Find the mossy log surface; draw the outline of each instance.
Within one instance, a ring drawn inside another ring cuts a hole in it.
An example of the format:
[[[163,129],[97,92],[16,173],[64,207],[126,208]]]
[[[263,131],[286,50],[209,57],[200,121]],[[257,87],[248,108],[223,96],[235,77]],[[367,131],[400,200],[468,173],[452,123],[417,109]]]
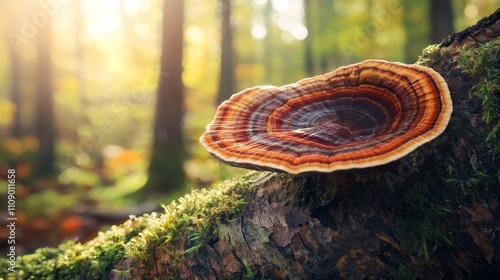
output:
[[[292,175],[266,172],[252,172],[244,177],[221,184],[220,189],[195,192],[166,207],[166,213],[134,218],[87,244],[66,244],[57,249],[42,249],[31,255],[20,257],[15,277],[27,279],[42,275],[50,279],[175,279],[481,279],[500,279],[500,128],[500,9],[494,14],[462,32],[450,35],[441,44],[427,48],[418,63],[431,67],[441,74],[448,83],[454,104],[454,110],[450,124],[441,136],[401,159],[383,166],[323,174]],[[41,265],[40,257],[50,265]]]

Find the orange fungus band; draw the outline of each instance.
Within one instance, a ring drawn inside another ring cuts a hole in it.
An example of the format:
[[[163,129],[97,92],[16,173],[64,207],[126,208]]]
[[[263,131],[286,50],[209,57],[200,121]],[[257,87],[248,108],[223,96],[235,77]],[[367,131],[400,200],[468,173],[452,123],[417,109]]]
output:
[[[294,174],[313,171],[324,172],[376,166],[399,159],[442,133],[448,124],[452,110],[452,103],[446,82],[438,73],[428,67],[376,60],[368,60],[360,63],[339,68],[326,74],[304,79],[296,83],[280,87],[264,86],[250,88],[236,94],[219,106],[214,119],[199,140],[212,156],[230,165],[260,170],[283,171]]]

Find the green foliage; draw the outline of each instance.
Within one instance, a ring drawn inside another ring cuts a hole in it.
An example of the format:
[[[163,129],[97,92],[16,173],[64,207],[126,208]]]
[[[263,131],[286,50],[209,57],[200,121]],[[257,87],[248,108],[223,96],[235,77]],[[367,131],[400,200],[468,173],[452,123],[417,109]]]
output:
[[[44,190],[46,191],[34,193],[24,199],[20,204],[23,210],[25,210],[29,218],[32,218],[37,216],[52,217],[52,218],[57,217],[58,214],[68,210],[72,208],[77,203],[83,199],[77,195],[79,194],[61,194],[53,190]]]
[[[18,138],[11,137],[7,138],[0,137],[0,162],[4,163],[15,162],[22,163],[30,162],[34,161],[36,157],[37,153],[38,145],[38,141],[35,136],[29,135],[29,136]],[[24,165],[26,170],[25,174],[21,174],[21,176],[27,176],[31,173],[31,169],[28,165]]]

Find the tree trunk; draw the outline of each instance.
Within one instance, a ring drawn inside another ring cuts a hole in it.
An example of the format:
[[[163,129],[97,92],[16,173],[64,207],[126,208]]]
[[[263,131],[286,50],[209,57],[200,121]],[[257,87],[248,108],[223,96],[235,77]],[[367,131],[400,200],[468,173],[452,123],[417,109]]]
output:
[[[314,33],[312,24],[313,14],[311,2],[312,1],[306,0],[303,1],[304,9],[304,22],[306,27],[308,31],[308,35],[304,40],[304,58],[305,62],[304,63],[306,72],[308,76],[314,76],[314,62],[313,49],[314,41],[313,36]]]
[[[21,68],[19,56],[18,52],[15,47],[11,43],[8,47],[9,52],[10,64],[10,91],[11,101],[15,107],[12,124],[11,131],[11,135],[16,138],[21,138],[23,135],[21,120],[21,92],[20,88],[21,72]]]
[[[276,84],[277,77],[282,78],[274,73],[279,72],[275,59],[276,53],[274,52],[275,46],[275,41],[279,34],[275,28],[273,22],[273,13],[274,9],[271,1],[267,1],[266,6],[264,12],[264,26],[266,30],[266,35],[263,39],[263,63],[265,71],[265,77],[263,81],[266,84]]]
[[[424,1],[402,1],[402,5],[404,10],[403,23],[405,31],[405,46],[404,44],[405,63],[411,63],[415,61],[421,53],[423,48],[429,44],[430,39],[428,35],[431,28],[429,23],[425,21],[425,16],[421,17],[420,11],[429,9],[429,4]],[[439,38],[440,40],[452,32],[449,32]],[[439,41],[433,41],[433,43],[437,43]]]
[[[86,113],[85,113],[90,106],[89,102],[89,98],[86,91],[85,68],[85,47],[83,42],[84,30],[83,5],[82,0],[76,0],[74,5],[75,5],[74,15],[75,21],[75,53],[77,61],[77,68],[76,72],[77,84],[77,91],[80,103],[80,126],[82,125],[86,126],[90,125],[90,120]],[[73,132],[75,141],[78,141],[77,128]]]
[[[437,1],[433,0],[429,0],[430,8],[431,34],[430,39],[432,44],[438,43],[443,38],[449,34],[453,32],[453,13],[451,0],[443,0]]]
[[[55,161],[54,147],[55,143],[54,103],[53,99],[52,72],[50,44],[51,40],[51,26],[50,19],[47,19],[48,23],[44,27],[39,29],[39,34],[37,34],[37,52],[38,57],[37,74],[37,91],[36,100],[34,130],[39,142],[39,147],[35,175],[42,176],[53,174],[52,165]]]
[[[217,105],[219,105],[230,97],[234,93],[235,87],[233,56],[234,56],[233,45],[233,33],[231,25],[231,20],[232,0],[221,0],[221,59],[220,68],[219,87],[217,97]]]
[[[165,0],[163,11],[163,35],[159,83],[157,95],[154,124],[154,142],[152,147],[148,181],[140,191],[144,196],[148,196],[160,193],[171,193],[183,188],[185,177],[183,166],[185,151],[183,141],[182,123],[183,115],[183,84],[182,79],[183,35],[184,1],[177,1]]]
[[[161,246],[157,248],[149,265],[155,269],[135,270],[132,275],[146,279],[167,277],[215,279],[251,277],[277,279],[458,279],[500,279],[500,211],[499,164],[486,140],[490,127],[481,120],[480,107],[476,106],[478,98],[470,94],[475,82],[459,66],[460,50],[478,48],[477,44],[497,40],[500,35],[500,9],[495,14],[462,32],[450,35],[432,52],[427,48],[422,59],[443,75],[449,86],[454,104],[452,119],[446,131],[438,138],[399,160],[382,166],[323,174],[292,175],[274,174],[259,185],[256,193],[250,201],[248,210],[235,221],[221,225],[215,235],[195,253],[180,254],[176,260]],[[176,247],[181,252],[193,245],[184,238]],[[134,267],[120,262],[118,269]],[[500,53],[497,45],[496,54]]]

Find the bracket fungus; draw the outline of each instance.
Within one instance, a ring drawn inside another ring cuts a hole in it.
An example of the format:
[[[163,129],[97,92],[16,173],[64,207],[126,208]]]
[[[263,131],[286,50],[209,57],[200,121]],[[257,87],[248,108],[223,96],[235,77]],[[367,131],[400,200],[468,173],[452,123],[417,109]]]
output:
[[[282,87],[262,86],[247,89],[235,94],[219,106],[213,121],[207,126],[207,130],[199,140],[212,156],[230,165],[260,170],[283,171],[294,174],[306,172],[328,172],[381,165],[394,161],[408,154],[421,145],[434,139],[444,131],[449,121],[452,110],[452,103],[447,84],[437,72],[428,67],[378,60],[367,60],[360,63],[341,67],[329,73],[305,79]]]

